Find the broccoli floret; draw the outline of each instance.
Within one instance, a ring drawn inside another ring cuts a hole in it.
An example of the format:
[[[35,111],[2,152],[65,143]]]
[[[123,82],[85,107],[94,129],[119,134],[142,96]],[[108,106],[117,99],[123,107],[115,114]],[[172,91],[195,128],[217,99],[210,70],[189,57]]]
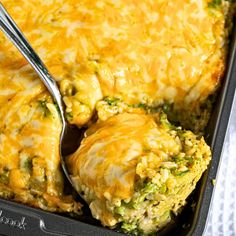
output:
[[[116,106],[117,104],[120,100],[119,98],[113,97],[106,97],[105,96],[104,101],[108,103],[108,105],[112,106]]]
[[[217,8],[221,7],[222,3],[222,0],[212,0],[212,1],[208,3],[208,7],[213,8]]]
[[[47,101],[45,100],[40,100],[39,102],[38,100],[40,108],[43,110],[43,113],[45,117],[49,117],[47,116],[51,115],[51,113],[47,106]]]
[[[0,182],[4,184],[8,184],[9,180],[9,170],[5,169],[4,169],[2,173],[0,175]]]
[[[66,119],[69,121],[71,121],[73,118],[73,114],[71,112],[67,112],[65,115]]]

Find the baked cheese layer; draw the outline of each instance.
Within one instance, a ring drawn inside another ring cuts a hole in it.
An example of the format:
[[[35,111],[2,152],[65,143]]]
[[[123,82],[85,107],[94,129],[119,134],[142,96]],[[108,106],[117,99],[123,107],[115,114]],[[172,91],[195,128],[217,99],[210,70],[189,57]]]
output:
[[[44,88],[37,77],[32,71],[29,65],[24,65],[16,64],[15,68],[5,67],[0,63],[0,196],[17,201],[25,203],[29,205],[52,211],[69,212],[74,212],[79,213],[81,205],[73,200],[72,196],[66,196],[64,193],[64,179],[60,168],[59,147],[59,137],[61,129],[61,125],[56,106],[48,95],[44,92]]]
[[[124,232],[133,233],[132,235],[150,235],[166,225],[171,219],[173,214],[179,213],[186,199],[195,187],[202,174],[206,169],[211,157],[211,152],[209,147],[205,142],[203,137],[200,139],[190,131],[186,131],[172,125],[167,121],[165,113],[157,113],[155,118],[144,114],[132,114],[124,113],[109,118],[105,121],[99,122],[93,125],[88,129],[79,149],[67,159],[68,167],[75,187],[88,203],[93,216],[101,221],[103,225],[113,227],[120,222]]]
[[[70,122],[81,126],[92,122],[92,117],[95,112],[101,115],[106,113],[104,106],[99,103],[107,96],[121,99],[129,108],[134,104],[145,104],[153,107],[168,103],[173,104],[178,109],[188,110],[204,102],[217,88],[225,68],[226,42],[227,32],[225,28],[225,22],[228,4],[224,2],[223,6],[212,7],[207,0],[173,0],[169,1],[161,0],[101,0],[97,1],[81,0],[3,0],[1,1],[17,23],[59,84],[66,106],[67,118]],[[38,77],[25,60],[8,39],[1,33],[0,38],[0,195],[46,209],[61,211],[76,211],[80,208],[79,204],[74,202],[71,197],[65,196],[63,190],[63,179],[60,167],[58,148],[60,131],[61,127],[56,108]],[[127,139],[124,145],[130,145]]]
[[[6,7],[48,67],[55,78],[59,83],[67,107],[68,119],[73,123],[80,125],[87,123],[91,118],[97,102],[106,96],[118,97],[128,104],[141,103],[156,106],[165,103],[174,103],[178,110],[196,107],[215,91],[219,83],[225,68],[225,45],[227,33],[225,29],[225,21],[227,10],[227,2],[214,7],[208,0],[175,0],[169,1],[157,0],[120,0],[114,1],[102,0],[98,1],[80,0],[45,0],[41,1],[31,0],[2,0]],[[16,76],[21,76],[20,69],[26,62],[6,38],[1,35],[1,63],[4,68],[15,69]]]

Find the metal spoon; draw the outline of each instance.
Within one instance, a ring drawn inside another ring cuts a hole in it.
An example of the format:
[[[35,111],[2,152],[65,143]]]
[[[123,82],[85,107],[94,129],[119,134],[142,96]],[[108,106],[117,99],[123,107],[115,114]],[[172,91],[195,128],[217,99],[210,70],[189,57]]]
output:
[[[60,151],[61,165],[64,172],[70,183],[73,185],[65,163],[65,159],[68,155],[73,153],[78,148],[83,137],[84,133],[82,129],[78,129],[75,125],[68,124],[65,118],[65,106],[62,99],[59,89],[55,81],[49,72],[44,64],[36,53],[30,45],[23,34],[0,2],[0,28],[3,32],[13,43],[16,47],[30,64],[39,76],[41,80],[47,88],[55,102],[58,106],[59,113],[61,120],[62,124],[62,128],[60,136]]]

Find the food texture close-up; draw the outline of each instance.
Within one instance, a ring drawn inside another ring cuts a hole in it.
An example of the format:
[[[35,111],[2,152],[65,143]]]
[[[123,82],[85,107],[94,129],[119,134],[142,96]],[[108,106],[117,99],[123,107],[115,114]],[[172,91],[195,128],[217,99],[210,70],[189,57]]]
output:
[[[36,72],[4,33],[0,32],[0,197],[4,199],[75,219],[79,222],[89,210],[87,218],[96,219],[96,224],[112,232],[116,231],[130,235],[153,235],[166,228],[189,206],[188,199],[213,158],[211,143],[207,141],[207,128],[227,71],[230,44],[236,7],[234,1],[218,0],[82,0],[0,0],[2,4],[42,60],[58,86],[62,98],[65,120],[79,129],[85,130],[82,140],[76,151],[67,157],[65,163],[68,174],[63,173],[60,156],[60,135],[63,129],[60,112],[58,105]],[[0,29],[2,20],[0,14]]]
[[[91,210],[94,217],[100,220],[105,225],[113,227],[121,221],[121,227],[125,232],[149,234],[156,231],[168,223],[171,219],[171,214],[177,214],[185,202],[186,197],[191,193],[204,170],[206,169],[211,157],[210,149],[205,142],[203,138],[199,139],[190,131],[185,131],[178,127],[172,126],[167,120],[164,114],[158,114],[155,118],[145,115],[124,113],[110,118],[93,126],[86,131],[86,137],[82,142],[80,148],[68,160],[68,167],[72,174],[72,179],[77,190],[89,204]]]

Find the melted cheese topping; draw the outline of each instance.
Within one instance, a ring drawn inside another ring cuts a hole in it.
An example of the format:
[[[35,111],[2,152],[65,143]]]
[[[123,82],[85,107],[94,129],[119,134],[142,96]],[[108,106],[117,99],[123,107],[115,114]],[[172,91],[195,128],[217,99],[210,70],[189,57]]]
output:
[[[166,101],[181,106],[191,106],[204,100],[215,91],[224,70],[225,49],[225,18],[223,8],[209,11],[206,0],[176,0],[172,1],[158,0],[137,1],[133,0],[101,0],[97,1],[79,0],[1,0],[6,8],[15,20],[58,82],[65,101],[68,119],[79,126],[89,122],[95,110],[97,102],[106,96],[119,97],[129,104],[142,102],[151,105],[158,105]],[[70,211],[58,199],[63,195],[63,181],[59,166],[58,145],[60,126],[56,110],[38,77],[8,39],[0,33],[0,171],[8,173],[2,177],[4,183],[1,187],[13,192],[21,201],[28,202],[34,197],[25,197],[29,189],[37,187],[35,192],[44,196],[44,203],[39,201],[31,204],[43,207],[46,201],[50,202],[47,208]],[[158,146],[157,139],[152,138],[152,132],[157,132],[154,122],[148,118],[137,118],[136,122],[127,119],[128,125],[124,124],[124,134],[120,134],[116,128],[105,125],[107,130],[103,131],[105,141],[100,140],[100,136],[95,136],[95,140],[81,151],[82,160],[95,168],[85,180],[97,188],[97,193],[102,194],[102,190],[110,191],[110,194],[120,194],[124,198],[129,197],[133,190],[132,182],[134,177],[134,171],[131,167],[137,155],[141,154],[144,142]],[[168,146],[175,146],[175,141],[171,141],[168,136],[160,135],[160,142]],[[124,165],[114,157],[118,150],[122,152],[121,159],[125,158]],[[114,165],[105,162],[107,154],[111,154]],[[93,176],[100,176],[104,171],[108,177],[93,180]],[[95,163],[90,162],[90,157],[98,156]],[[111,151],[106,143],[114,143],[114,147]],[[111,139],[109,135],[117,132],[117,138]],[[100,175],[97,168],[104,168]],[[148,136],[139,136],[146,131]],[[122,179],[117,180],[119,176],[126,176]],[[55,204],[55,197],[60,203]],[[96,140],[97,144],[91,146]],[[75,165],[80,167],[80,162]],[[113,182],[113,187],[108,187]]]
[[[225,52],[224,48],[225,36],[225,17],[223,8],[218,8],[214,10],[208,10],[208,0],[176,0],[172,1],[156,0],[137,1],[127,0],[110,1],[106,0],[95,1],[55,0],[46,1],[26,0],[2,0],[4,4],[48,67],[56,79],[60,83],[70,121],[78,125],[82,125],[90,120],[94,110],[96,102],[106,96],[117,96],[129,103],[147,103],[151,105],[157,105],[165,102],[174,103],[178,106],[190,107],[203,101],[215,91],[224,70]],[[7,39],[1,36],[1,65],[10,69],[16,69],[18,78],[21,74],[18,70],[26,63]]]
[[[175,135],[166,131],[165,127],[156,124],[152,117],[145,115],[131,114],[125,113],[113,117],[104,122],[99,123],[95,125],[86,132],[86,136],[77,152],[70,156],[68,163],[70,171],[75,179],[75,184],[79,186],[84,185],[94,192],[98,198],[102,199],[108,195],[113,199],[128,199],[132,197],[134,189],[136,170],[137,164],[148,155],[146,151],[149,150],[156,154],[151,153],[148,159],[150,163],[150,168],[157,168],[163,160],[167,159],[169,155],[174,155],[180,152],[181,146],[180,140]]]
[[[4,67],[1,63],[0,68],[0,165],[0,195],[35,206],[52,211],[73,211],[77,212],[81,206],[73,201],[72,197],[68,197],[64,196],[63,191],[64,181],[60,169],[59,146],[59,138],[61,126],[57,111],[49,96],[44,92],[44,88],[37,77],[32,71],[29,65],[15,65],[16,68],[8,67]]]
[[[144,229],[148,225],[155,229],[162,226],[167,223],[164,216],[166,212],[177,211],[190,193],[206,168],[211,158],[211,154],[210,149],[205,142],[203,138],[199,139],[190,131],[184,131],[171,125],[167,120],[165,115],[162,112],[154,117],[143,114],[132,114],[124,113],[109,118],[105,121],[99,122],[87,130],[86,137],[77,151],[69,157],[67,162],[72,179],[77,190],[82,195],[89,205],[92,213],[95,218],[101,220],[102,224],[108,226],[113,226],[122,221],[135,226],[140,218],[140,229]],[[144,224],[145,220],[149,220],[149,224]],[[123,203],[123,207],[119,208]]]

